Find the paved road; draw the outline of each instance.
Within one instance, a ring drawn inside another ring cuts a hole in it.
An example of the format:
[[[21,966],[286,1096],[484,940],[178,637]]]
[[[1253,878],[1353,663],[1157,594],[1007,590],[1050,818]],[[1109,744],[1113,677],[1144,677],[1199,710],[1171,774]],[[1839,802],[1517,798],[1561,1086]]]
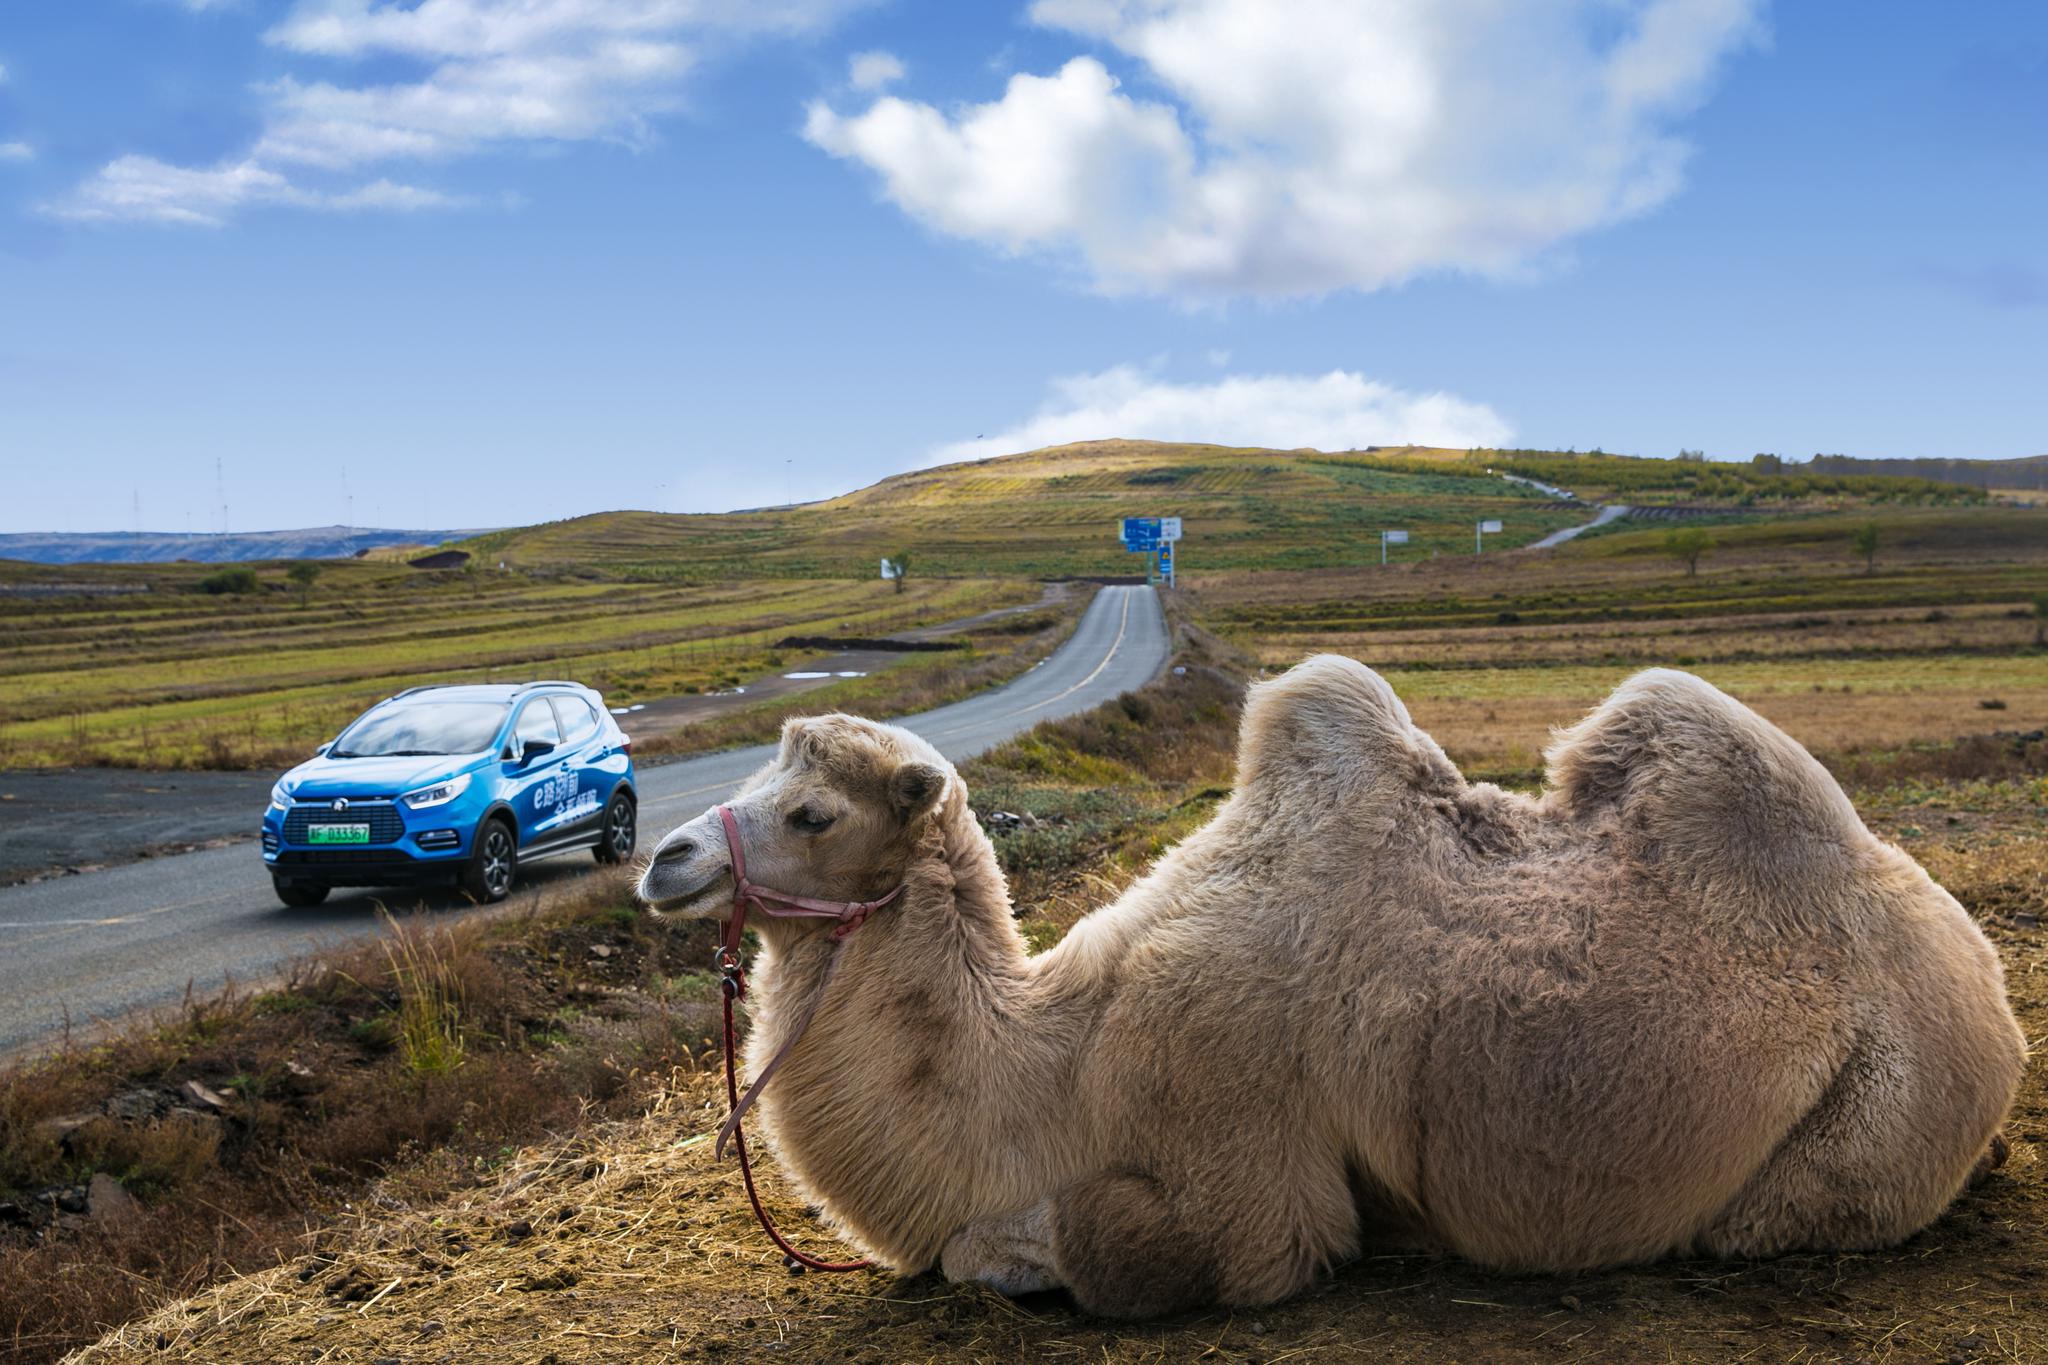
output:
[[[1551,548],[1573,539],[1583,533],[1627,515],[1631,509],[1626,505],[1609,504],[1601,507],[1597,516],[1590,522],[1556,531],[1534,543],[1528,548],[1539,549]]]
[[[74,1027],[178,1000],[189,983],[202,994],[230,980],[257,981],[322,942],[376,932],[367,896],[338,896],[314,910],[286,910],[277,904],[259,856],[251,844],[196,852],[0,890],[0,1055],[49,1042],[69,1020]],[[1169,644],[1160,603],[1149,587],[1103,587],[1070,640],[1048,660],[999,689],[901,721],[959,761],[1045,720],[1084,710],[1152,679],[1167,661]],[[772,746],[754,746],[641,770],[643,843],[706,809],[771,754]],[[573,855],[536,865],[525,880],[541,889],[580,875],[590,863]],[[455,897],[411,894],[403,902],[455,910]]]

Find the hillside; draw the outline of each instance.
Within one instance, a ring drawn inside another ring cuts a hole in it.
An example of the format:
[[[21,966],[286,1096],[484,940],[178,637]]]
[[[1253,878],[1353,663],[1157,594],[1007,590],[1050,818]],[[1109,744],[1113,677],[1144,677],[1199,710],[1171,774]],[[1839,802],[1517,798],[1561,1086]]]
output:
[[[1505,525],[1488,549],[1509,549],[1587,519],[1587,511],[1498,477],[1510,471],[1570,487],[1582,497],[1793,510],[1855,504],[1959,501],[1982,497],[1973,491],[1914,479],[1766,477],[1744,466],[1592,455],[1395,448],[1333,453],[1118,440],[1085,443],[905,473],[826,502],[722,514],[608,513],[485,535],[465,544],[486,562],[641,578],[873,575],[879,557],[908,550],[917,574],[1106,575],[1141,571],[1115,540],[1122,516],[1176,515],[1184,520],[1183,570],[1300,568],[1376,564],[1381,529],[1405,529],[1411,541],[1393,553],[1400,561],[1471,552],[1475,520],[1498,517]]]
[[[156,532],[0,533],[0,558],[48,564],[103,563],[164,563],[182,560],[205,563],[311,558],[347,558],[363,550],[398,545],[430,545],[478,534],[477,530],[411,530],[332,526],[306,529],[216,534]]]
[[[1971,486],[1988,490],[2048,490],[2048,455],[2003,459],[1863,459],[1842,455],[1817,455],[1800,468],[1826,473],[1905,476]]]

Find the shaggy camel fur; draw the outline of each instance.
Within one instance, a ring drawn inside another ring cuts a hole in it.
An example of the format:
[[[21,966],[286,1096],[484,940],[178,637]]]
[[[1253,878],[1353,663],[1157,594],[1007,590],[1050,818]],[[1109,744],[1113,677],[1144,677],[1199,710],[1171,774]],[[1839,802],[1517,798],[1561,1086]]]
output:
[[[1557,741],[1540,801],[1464,780],[1379,676],[1348,658],[1317,657],[1251,692],[1242,720],[1237,791],[1210,823],[1049,951],[1033,956],[1014,927],[1004,878],[953,769],[915,735],[843,715],[790,723],[778,755],[734,800],[753,878],[796,894],[864,900],[905,882],[905,895],[854,934],[814,1021],[755,1111],[785,1170],[837,1228],[889,1267],[981,1280],[1011,1294],[1066,1286],[1086,1309],[1119,1316],[1278,1300],[1367,1245],[1432,1245],[1496,1268],[1570,1270],[1676,1255],[1745,1256],[1894,1244],[1930,1222],[1993,1152],[2024,1058],[1993,950],[1960,907],[1904,854],[1869,834],[1830,775],[1784,733],[1693,676],[1643,672]],[[747,1063],[758,1070],[819,988],[831,944],[815,922],[761,922]],[[645,904],[692,917],[726,913],[729,858],[713,814],[670,833],[643,875]]]

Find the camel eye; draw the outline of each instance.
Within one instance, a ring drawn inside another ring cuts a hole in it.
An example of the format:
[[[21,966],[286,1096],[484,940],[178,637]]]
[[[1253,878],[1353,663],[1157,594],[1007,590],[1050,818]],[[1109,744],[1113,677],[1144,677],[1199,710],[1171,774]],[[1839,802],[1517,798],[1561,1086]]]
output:
[[[807,808],[798,808],[789,814],[788,823],[796,831],[806,834],[818,834],[830,827],[834,820],[833,816],[820,814]]]

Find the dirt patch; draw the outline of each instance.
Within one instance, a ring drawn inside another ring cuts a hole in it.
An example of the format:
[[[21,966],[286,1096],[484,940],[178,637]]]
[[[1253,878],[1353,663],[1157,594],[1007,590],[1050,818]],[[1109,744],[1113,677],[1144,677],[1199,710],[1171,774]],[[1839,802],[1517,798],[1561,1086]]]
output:
[[[777,648],[826,649],[833,650],[863,650],[892,653],[947,651],[964,647],[961,642],[932,639],[925,640],[863,637],[791,636],[777,641]]]

